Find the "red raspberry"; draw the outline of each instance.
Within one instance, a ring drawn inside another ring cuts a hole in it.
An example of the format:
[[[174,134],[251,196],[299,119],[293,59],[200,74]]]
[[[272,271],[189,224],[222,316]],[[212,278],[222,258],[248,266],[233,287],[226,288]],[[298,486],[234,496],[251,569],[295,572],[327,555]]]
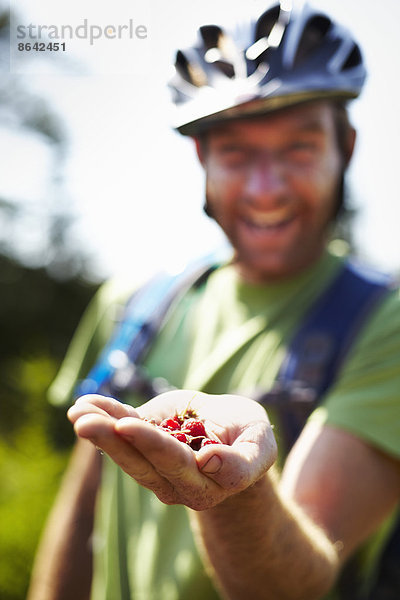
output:
[[[189,444],[189,440],[185,433],[184,433],[180,431],[172,431],[171,430],[170,435],[176,438],[177,440],[186,444]]]
[[[166,433],[171,434],[172,432],[172,430],[166,427],[162,427],[159,425],[155,426],[160,430],[166,432]]]
[[[207,435],[204,424],[203,422],[192,418],[184,421],[182,428],[185,432],[185,433],[189,433],[192,437],[206,437]]]
[[[160,428],[161,427],[171,430],[178,430],[182,427],[176,417],[173,418],[167,418],[163,420],[160,424]]]
[[[208,438],[204,438],[203,440],[202,438],[201,447],[202,447],[206,445],[213,444],[218,444],[222,443],[218,441],[213,439]]]
[[[209,444],[220,444],[220,441],[208,437],[204,424],[196,415],[195,411],[188,408],[181,414],[176,414],[163,420],[158,424],[152,419],[145,418],[143,419],[155,425],[156,427],[172,436],[180,442],[189,445],[193,450],[198,451],[202,447]]]

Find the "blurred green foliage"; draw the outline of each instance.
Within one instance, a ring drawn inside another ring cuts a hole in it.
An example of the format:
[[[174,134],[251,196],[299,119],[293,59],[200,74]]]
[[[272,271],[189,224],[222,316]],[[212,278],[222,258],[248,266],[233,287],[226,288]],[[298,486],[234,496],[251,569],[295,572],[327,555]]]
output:
[[[87,282],[80,274],[90,272],[84,252],[69,242],[67,233],[75,217],[63,191],[63,170],[68,141],[62,117],[56,113],[47,99],[32,91],[29,78],[10,73],[9,59],[11,14],[17,19],[19,12],[17,5],[0,0],[0,126],[15,135],[34,136],[50,149],[53,160],[48,173],[47,195],[33,205],[29,200],[9,191],[0,195],[0,415],[0,600],[25,600],[34,554],[45,519],[54,499],[74,438],[72,429],[63,410],[52,407],[47,403],[46,392],[58,369],[72,335],[83,311],[98,286]],[[38,247],[27,246],[24,236],[30,232],[30,228],[41,232]],[[24,175],[24,164],[14,174],[16,181]],[[37,267],[22,266],[21,261]]]
[[[34,554],[44,522],[58,488],[74,437],[71,427],[65,416],[65,411],[51,407],[46,401],[46,391],[57,371],[73,332],[83,311],[98,286],[82,281],[79,277],[62,281],[51,278],[45,269],[32,269],[22,266],[8,258],[0,255],[0,321],[2,340],[0,348],[0,375],[2,383],[0,396],[0,600],[25,600]]]

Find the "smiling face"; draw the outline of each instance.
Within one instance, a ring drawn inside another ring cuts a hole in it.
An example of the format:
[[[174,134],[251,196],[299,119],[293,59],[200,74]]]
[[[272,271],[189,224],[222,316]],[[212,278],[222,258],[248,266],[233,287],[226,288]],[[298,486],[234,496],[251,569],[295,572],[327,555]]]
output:
[[[243,279],[254,282],[264,282],[283,279],[299,272],[313,263],[322,254],[329,228],[336,211],[339,187],[345,161],[338,147],[333,106],[327,102],[319,102],[295,107],[267,116],[228,122],[209,131],[203,145],[202,162],[206,172],[207,203],[212,215],[224,231],[235,250],[237,267]],[[349,156],[353,142],[353,138],[349,143]]]

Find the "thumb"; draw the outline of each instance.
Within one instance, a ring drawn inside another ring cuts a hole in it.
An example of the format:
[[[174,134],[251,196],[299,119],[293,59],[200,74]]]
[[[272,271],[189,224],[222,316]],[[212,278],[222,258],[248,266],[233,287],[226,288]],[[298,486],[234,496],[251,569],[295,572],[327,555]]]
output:
[[[236,442],[231,446],[221,444],[221,445],[206,446],[197,453],[197,462],[200,471],[224,489],[231,492],[238,492],[245,489],[257,481],[272,465],[275,461],[276,457],[276,448],[271,448],[266,452],[258,445],[253,442],[240,441],[242,442]]]

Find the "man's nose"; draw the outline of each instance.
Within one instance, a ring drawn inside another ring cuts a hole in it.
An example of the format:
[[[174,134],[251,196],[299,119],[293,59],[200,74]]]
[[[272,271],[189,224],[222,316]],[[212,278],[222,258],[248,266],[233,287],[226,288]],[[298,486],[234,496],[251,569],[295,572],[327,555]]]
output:
[[[245,193],[249,200],[254,201],[275,201],[281,197],[285,190],[286,186],[286,180],[282,166],[278,161],[269,157],[265,157],[256,161],[249,167],[245,184]]]

